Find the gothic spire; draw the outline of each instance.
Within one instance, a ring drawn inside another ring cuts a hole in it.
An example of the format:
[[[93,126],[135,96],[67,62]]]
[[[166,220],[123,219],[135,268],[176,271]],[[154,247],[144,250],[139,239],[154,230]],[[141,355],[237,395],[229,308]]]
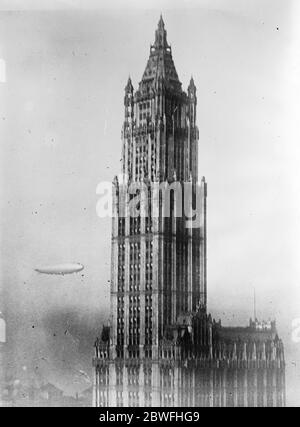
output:
[[[194,80],[192,75],[191,77],[189,87],[193,89],[197,88],[195,86]]]
[[[133,87],[131,79],[131,78],[129,75],[127,83],[125,87],[125,92],[129,93],[133,91]]]
[[[171,48],[167,41],[167,33],[163,19],[161,14],[155,34],[155,40],[150,49],[150,56],[140,84],[140,90],[146,85],[157,86],[157,84],[168,86],[181,90],[181,84],[178,77],[172,56]]]
[[[192,75],[190,81],[188,88],[188,92],[190,96],[193,95],[197,94],[196,93],[196,88],[193,77]]]
[[[155,33],[155,41],[154,46],[157,48],[164,48],[169,47],[167,43],[167,33],[165,29],[165,25],[163,20],[162,15],[160,15],[160,19],[158,23],[158,27]]]
[[[158,24],[158,28],[164,28],[164,22],[162,16],[162,14],[160,14],[160,19]]]

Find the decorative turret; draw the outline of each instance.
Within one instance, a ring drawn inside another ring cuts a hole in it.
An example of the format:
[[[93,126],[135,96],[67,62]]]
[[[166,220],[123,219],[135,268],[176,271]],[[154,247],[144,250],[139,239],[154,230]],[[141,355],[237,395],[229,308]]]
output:
[[[191,126],[194,127],[196,122],[196,108],[197,102],[196,91],[196,87],[192,76],[188,87],[188,95],[190,107],[190,114],[189,114]]]
[[[125,113],[125,123],[131,123],[133,119],[134,113],[134,90],[130,76],[129,77],[127,83],[125,87],[125,95],[124,99]]]
[[[193,77],[192,75],[190,81],[188,88],[188,92],[189,98],[193,99],[196,98],[196,88]]]

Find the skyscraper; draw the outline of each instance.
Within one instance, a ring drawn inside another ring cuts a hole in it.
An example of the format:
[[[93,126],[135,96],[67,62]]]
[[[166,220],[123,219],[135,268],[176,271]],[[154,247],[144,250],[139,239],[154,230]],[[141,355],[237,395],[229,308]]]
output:
[[[155,34],[155,42],[150,48],[150,55],[141,81],[135,92],[130,77],[125,88],[124,107],[125,113],[122,131],[122,170],[119,178],[115,177],[113,184],[112,256],[110,325],[103,327],[101,338],[95,341],[93,406],[140,406],[170,406],[174,405],[205,406],[285,406],[285,367],[283,342],[278,337],[275,321],[261,322],[251,319],[247,327],[224,327],[207,312],[206,257],[206,183],[204,179],[198,180],[198,129],[196,125],[196,88],[192,77],[187,92],[183,91],[174,64],[162,16]]]
[[[206,260],[206,183],[203,177],[198,183],[198,145],[199,135],[196,123],[196,109],[197,105],[196,88],[192,77],[187,92],[183,91],[174,64],[162,16],[155,34],[155,42],[150,48],[150,55],[141,81],[135,92],[130,77],[125,88],[124,107],[124,121],[122,131],[122,170],[120,176],[115,178],[113,183],[111,289],[110,325],[103,328],[101,339],[96,341],[94,363],[96,367],[102,366],[102,360],[169,360],[184,361],[194,359],[204,367],[214,367],[229,366],[237,368],[260,367],[272,367],[280,369],[284,367],[284,350],[282,341],[278,337],[275,321],[261,322],[250,319],[248,327],[223,328],[220,320],[216,322],[207,311]]]
[[[196,110],[197,104],[196,87],[192,77],[186,93],[182,88],[173,60],[171,48],[167,41],[167,34],[162,17],[160,17],[154,43],[150,49],[150,55],[141,81],[135,92],[130,77],[125,88],[124,107],[124,122],[122,130],[122,178],[115,178],[114,185],[112,239],[111,304],[110,341],[110,354],[112,358],[119,357],[157,358],[160,342],[181,315],[193,312],[199,307],[206,311],[206,184],[204,178],[198,184],[198,129],[196,125]],[[193,217],[196,227],[188,222]]]

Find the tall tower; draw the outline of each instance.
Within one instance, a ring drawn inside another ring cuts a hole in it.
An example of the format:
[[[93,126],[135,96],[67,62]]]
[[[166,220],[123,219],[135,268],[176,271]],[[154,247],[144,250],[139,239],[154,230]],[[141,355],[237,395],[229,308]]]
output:
[[[183,92],[173,61],[171,48],[167,41],[167,34],[162,17],[160,17],[154,43],[150,48],[150,55],[141,81],[135,92],[130,77],[125,88],[124,107],[125,114],[122,132],[122,178],[114,178],[112,241],[111,301],[110,355],[114,357],[157,358],[160,344],[168,328],[175,324],[180,315],[192,312],[199,308],[206,312],[206,184],[204,178],[198,184],[198,129],[196,125],[196,109],[197,103],[196,88],[192,77],[187,92]],[[197,219],[192,227],[187,225],[187,218],[192,216],[192,209],[196,204]],[[131,214],[133,201],[139,213]]]

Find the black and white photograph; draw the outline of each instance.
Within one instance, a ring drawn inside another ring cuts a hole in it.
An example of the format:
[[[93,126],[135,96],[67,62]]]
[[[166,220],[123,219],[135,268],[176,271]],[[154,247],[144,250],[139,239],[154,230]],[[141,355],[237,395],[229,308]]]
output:
[[[0,0],[0,407],[97,407],[98,422],[179,421],[200,422],[200,408],[254,407],[300,407],[300,4],[299,0],[51,0]]]

